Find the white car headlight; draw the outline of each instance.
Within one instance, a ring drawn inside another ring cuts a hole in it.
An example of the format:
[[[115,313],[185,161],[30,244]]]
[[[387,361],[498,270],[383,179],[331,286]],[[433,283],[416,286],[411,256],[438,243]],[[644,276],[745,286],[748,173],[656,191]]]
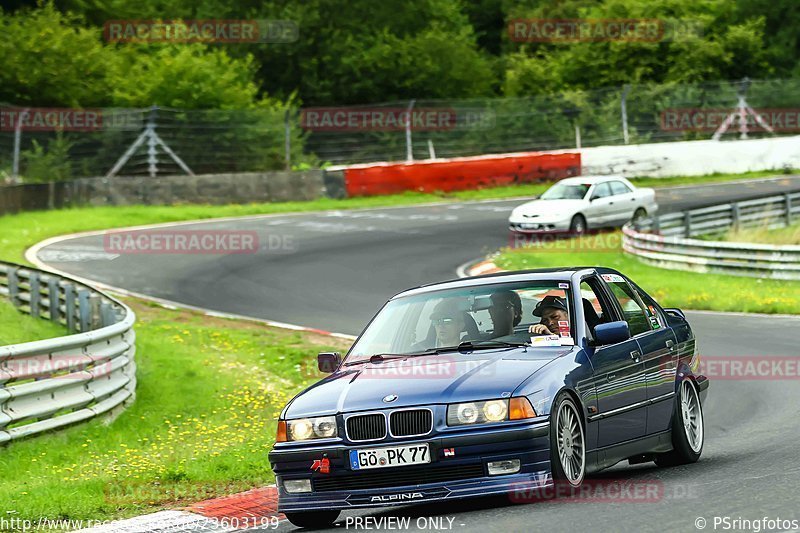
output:
[[[508,399],[499,399],[480,402],[473,402],[449,405],[447,411],[447,426],[453,426],[497,422],[506,420],[508,416]]]
[[[332,438],[338,435],[336,420],[334,416],[309,418],[286,421],[288,441],[302,441],[315,439]]]
[[[485,401],[450,404],[447,408],[447,426],[458,426],[530,419],[538,416],[527,397],[522,396],[508,399],[498,399]]]

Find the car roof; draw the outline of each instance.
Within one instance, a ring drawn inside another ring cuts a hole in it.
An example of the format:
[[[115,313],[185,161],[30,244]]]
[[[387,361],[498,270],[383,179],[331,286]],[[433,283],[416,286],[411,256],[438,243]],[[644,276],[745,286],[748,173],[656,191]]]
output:
[[[397,294],[392,299],[442,290],[494,284],[499,283],[509,283],[542,280],[568,281],[577,273],[584,271],[593,271],[599,274],[621,274],[617,271],[608,267],[586,266],[560,267],[510,271],[456,279],[422,285]]]
[[[590,175],[586,176],[577,176],[563,179],[557,183],[574,184],[591,184],[591,185],[608,181],[627,181],[623,176],[617,175]]]

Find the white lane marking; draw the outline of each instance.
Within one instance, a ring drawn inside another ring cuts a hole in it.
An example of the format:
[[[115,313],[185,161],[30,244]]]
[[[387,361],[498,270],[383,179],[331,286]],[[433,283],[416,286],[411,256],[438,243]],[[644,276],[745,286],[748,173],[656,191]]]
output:
[[[40,253],[40,257],[43,261],[60,262],[77,262],[100,261],[111,261],[119,257],[119,254],[115,254],[99,251],[86,251],[76,250],[68,248],[62,249],[52,249],[44,250]]]
[[[460,218],[456,215],[420,214],[398,215],[386,213],[368,213],[360,212],[334,211],[320,214],[320,217],[359,219],[381,220],[394,221],[429,221],[433,222],[448,221],[456,221]]]

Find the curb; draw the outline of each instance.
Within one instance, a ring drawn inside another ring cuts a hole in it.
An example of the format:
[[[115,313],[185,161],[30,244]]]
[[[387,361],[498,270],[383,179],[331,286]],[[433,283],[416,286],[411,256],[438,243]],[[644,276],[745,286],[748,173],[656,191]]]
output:
[[[485,259],[481,258],[468,261],[457,268],[456,273],[458,278],[462,278],[497,273],[506,272],[507,271],[497,266],[492,259]]]
[[[93,533],[148,533],[154,531],[167,531],[174,533],[197,531],[229,532],[258,527],[266,529],[274,529],[281,521],[285,520],[285,516],[277,511],[278,497],[276,486],[272,485],[233,495],[200,502],[179,510],[166,510],[83,529],[78,531]]]

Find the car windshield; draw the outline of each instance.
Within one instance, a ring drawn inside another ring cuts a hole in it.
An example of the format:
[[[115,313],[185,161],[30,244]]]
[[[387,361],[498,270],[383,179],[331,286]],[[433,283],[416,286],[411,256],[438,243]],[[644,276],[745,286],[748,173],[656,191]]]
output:
[[[546,191],[539,199],[546,200],[579,199],[583,199],[590,188],[590,184],[570,184],[558,183]]]
[[[569,282],[553,280],[495,284],[437,291],[397,298],[387,303],[370,324],[348,353],[345,364],[354,364],[378,356],[386,357],[430,353],[440,353],[458,348],[469,351],[530,343],[536,346],[560,346],[574,344],[571,333],[572,315],[569,293]],[[542,324],[535,333],[529,333],[529,327]]]

